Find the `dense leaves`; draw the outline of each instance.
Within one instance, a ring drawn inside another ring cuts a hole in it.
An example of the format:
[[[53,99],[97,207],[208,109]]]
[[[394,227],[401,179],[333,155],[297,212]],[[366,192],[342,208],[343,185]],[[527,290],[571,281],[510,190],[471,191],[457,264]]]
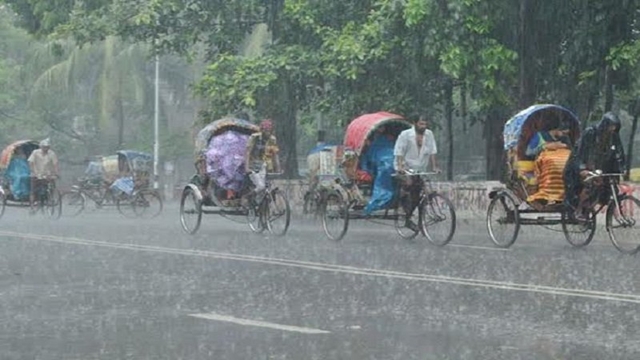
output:
[[[65,1],[5,0],[20,16],[29,31],[39,34],[71,35],[80,43],[100,41],[115,36],[149,44],[156,52],[177,53],[191,57],[204,56],[209,65],[194,89],[207,103],[201,123],[216,117],[243,110],[257,117],[272,117],[277,119],[279,136],[287,141],[288,171],[295,174],[295,128],[304,119],[314,119],[313,113],[322,112],[326,126],[342,126],[359,114],[383,109],[404,114],[420,111],[431,115],[437,128],[445,131],[449,161],[449,176],[453,175],[453,142],[460,141],[453,133],[481,125],[486,142],[487,176],[494,178],[500,175],[502,123],[515,111],[536,102],[560,103],[574,109],[585,122],[593,120],[606,109],[633,109],[638,87],[638,20],[640,1],[568,0],[495,0],[374,0],[352,1],[314,0],[106,0],[91,2],[91,8],[80,2]]]

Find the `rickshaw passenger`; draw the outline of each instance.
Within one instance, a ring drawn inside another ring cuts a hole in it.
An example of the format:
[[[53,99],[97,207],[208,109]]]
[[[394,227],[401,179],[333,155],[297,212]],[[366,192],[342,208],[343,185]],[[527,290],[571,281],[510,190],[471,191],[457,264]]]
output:
[[[376,130],[373,140],[369,142],[366,151],[361,155],[360,163],[361,169],[373,176],[373,187],[372,195],[369,202],[365,208],[365,213],[370,214],[374,211],[385,208],[393,199],[394,193],[393,180],[392,176],[394,172],[393,164],[394,160],[393,150],[394,148],[394,140],[392,135],[386,133],[386,128],[383,125]]]
[[[529,142],[526,151],[526,156],[536,159],[542,151],[547,150],[566,149],[570,149],[570,141],[568,137],[569,131],[569,125],[563,122],[552,129],[548,131],[541,131],[536,133]]]
[[[21,147],[17,147],[15,150],[5,174],[5,178],[9,183],[9,188],[11,193],[16,200],[24,199],[29,195],[30,187],[30,170],[26,155]]]
[[[564,195],[564,186],[563,175],[564,169],[571,152],[570,151],[571,143],[568,136],[570,127],[567,123],[562,122],[555,124],[551,130],[538,132],[530,140],[526,150],[526,156],[535,157],[535,174],[537,179],[538,189],[536,193],[529,196],[527,201],[536,204],[545,205],[550,202],[559,202],[563,201]]]
[[[219,186],[217,195],[219,199],[225,198],[229,200],[233,199],[237,193],[242,189],[246,173],[244,167],[245,157],[245,150],[250,136],[237,131],[229,130],[212,137],[206,155],[206,171],[210,178],[215,180],[216,184]]]
[[[600,170],[604,173],[624,173],[626,166],[624,150],[619,134],[621,123],[619,118],[611,112],[606,112],[599,123],[586,129],[571,154],[564,171],[565,191],[565,205],[574,217],[584,219],[583,210],[580,205],[580,201],[583,196],[584,188],[583,180],[588,177],[590,171]],[[601,194],[601,200],[610,195],[605,191]]]
[[[31,177],[30,206],[33,208],[35,198],[35,194],[41,187],[46,185],[50,182],[55,183],[54,179],[59,175],[59,169],[58,158],[54,151],[50,149],[50,140],[47,138],[39,143],[40,148],[33,151],[28,159],[32,176]]]
[[[266,119],[260,123],[260,131],[251,135],[247,144],[245,155],[245,172],[255,187],[254,192],[259,193],[265,189],[266,185],[266,172],[280,172],[280,164],[278,156],[279,150],[277,143],[276,137],[272,134],[273,130],[273,124],[272,120]]]
[[[434,172],[440,172],[436,162],[437,147],[433,132],[427,129],[429,123],[426,115],[412,115],[410,120],[413,120],[415,125],[411,128],[403,131],[399,136],[394,148],[395,162],[395,169],[399,174],[409,170],[420,172],[426,172],[430,162]],[[409,194],[402,197],[402,205],[406,215],[405,226],[413,230],[417,230],[417,225],[411,219],[412,215],[420,200],[420,193],[424,185],[423,181],[419,178],[407,177],[401,177],[403,190]]]
[[[122,155],[118,155],[118,165],[119,173],[118,177],[110,186],[111,189],[116,192],[121,192],[129,195],[133,194],[135,186],[133,175],[126,158]]]

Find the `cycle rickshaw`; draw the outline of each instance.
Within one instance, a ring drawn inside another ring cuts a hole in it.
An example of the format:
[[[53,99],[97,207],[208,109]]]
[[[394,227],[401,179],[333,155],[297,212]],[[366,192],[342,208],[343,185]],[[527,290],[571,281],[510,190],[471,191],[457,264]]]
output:
[[[262,194],[254,194],[252,185],[244,172],[245,150],[250,135],[259,131],[258,126],[245,120],[230,118],[225,118],[212,122],[201,130],[196,137],[195,151],[196,155],[196,173],[182,191],[180,206],[180,219],[183,230],[189,234],[195,234],[200,227],[203,214],[216,214],[237,222],[247,222],[251,230],[256,233],[261,233],[266,230],[275,235],[284,236],[290,224],[291,211],[288,200],[281,190],[271,185],[269,178],[277,174],[267,174],[266,189]]]
[[[574,247],[582,247],[588,245],[593,239],[596,229],[597,215],[604,212],[607,232],[614,245],[622,252],[635,253],[640,249],[638,245],[629,246],[628,241],[635,240],[640,243],[640,234],[634,233],[624,235],[625,230],[631,231],[639,225],[636,220],[640,212],[640,201],[629,194],[622,194],[623,185],[619,181],[622,174],[604,174],[597,169],[584,180],[588,195],[582,200],[587,213],[585,219],[579,219],[570,215],[561,199],[543,204],[532,202],[532,195],[538,192],[543,182],[548,185],[552,182],[537,178],[544,175],[543,167],[545,163],[541,157],[535,159],[525,153],[530,140],[537,132],[549,130],[558,123],[564,123],[568,130],[568,137],[571,143],[575,145],[580,136],[580,122],[574,113],[561,106],[550,104],[538,104],[521,111],[505,123],[503,131],[507,170],[505,188],[489,192],[490,202],[487,212],[487,226],[491,239],[497,247],[508,248],[516,241],[521,226],[536,225],[548,227],[560,225],[567,241]],[[560,162],[557,168],[561,174],[568,157],[557,157]],[[563,190],[563,180],[559,180],[562,184],[555,184],[556,188]],[[562,175],[557,175],[557,179],[562,179]]]
[[[346,234],[350,220],[366,220],[385,223],[390,220],[401,238],[413,239],[420,233],[426,236],[430,242],[441,246],[445,245],[452,239],[456,225],[455,209],[449,199],[433,190],[429,177],[435,173],[416,173],[404,175],[389,174],[388,170],[384,173],[374,169],[372,174],[364,170],[366,161],[379,162],[383,160],[368,152],[379,135],[389,138],[387,152],[391,151],[400,132],[411,127],[411,124],[398,115],[386,112],[379,112],[360,116],[352,121],[347,128],[343,146],[328,146],[318,152],[322,164],[319,171],[312,172],[313,176],[311,189],[305,196],[304,212],[313,213],[322,218],[323,229],[329,239],[337,241],[342,239]],[[412,176],[421,177],[425,182],[419,203],[412,216],[417,227],[412,229],[406,226],[406,215],[400,203],[401,196],[408,196],[402,193],[398,181],[400,176]],[[394,185],[387,203],[374,211],[366,211],[376,191],[376,176],[389,176]],[[393,164],[384,164],[388,168],[393,169]]]
[[[152,218],[157,216],[162,212],[163,204],[160,194],[151,187],[151,171],[154,158],[148,153],[132,150],[122,150],[113,155],[96,157],[94,161],[89,162],[84,176],[78,179],[69,192],[63,194],[63,201],[68,212],[72,216],[76,216],[85,210],[88,201],[92,201],[97,209],[116,207],[122,215],[135,217]]]
[[[45,179],[46,186],[39,186],[38,189],[32,189],[31,176],[31,172],[27,160],[33,151],[39,148],[39,143],[31,140],[21,140],[11,144],[4,149],[0,155],[0,173],[2,173],[0,184],[0,218],[4,214],[6,207],[11,207],[30,208],[30,195],[32,191],[38,191],[35,195],[35,205],[40,212],[45,213],[52,218],[57,219],[61,216],[62,206],[60,193],[55,186],[55,179]]]

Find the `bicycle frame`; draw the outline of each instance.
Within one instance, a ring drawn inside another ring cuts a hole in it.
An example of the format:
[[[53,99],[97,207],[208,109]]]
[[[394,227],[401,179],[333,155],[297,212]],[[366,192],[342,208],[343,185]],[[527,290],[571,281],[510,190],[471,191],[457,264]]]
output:
[[[620,208],[620,203],[618,195],[619,191],[619,179],[623,174],[616,173],[604,174],[599,171],[597,171],[590,174],[584,181],[589,186],[587,199],[581,201],[589,204],[586,207],[594,212],[594,214],[599,214],[612,200],[618,212]],[[604,187],[600,185],[593,186],[592,182],[597,179],[609,180],[608,183],[610,194],[608,198],[600,203],[600,190]]]

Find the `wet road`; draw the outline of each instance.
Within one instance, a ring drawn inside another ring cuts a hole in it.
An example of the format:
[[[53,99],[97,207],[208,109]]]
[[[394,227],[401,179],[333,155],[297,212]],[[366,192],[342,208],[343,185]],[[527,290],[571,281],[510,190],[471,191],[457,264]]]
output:
[[[492,247],[481,220],[470,217],[460,220],[456,237],[445,249],[399,239],[391,228],[369,223],[353,223],[346,238],[339,244],[324,239],[318,226],[295,218],[285,239],[251,234],[247,226],[208,215],[196,237],[181,232],[176,205],[170,205],[159,219],[132,221],[110,211],[51,221],[38,216],[29,218],[23,210],[9,208],[0,223],[0,359],[342,359],[640,359],[640,291],[638,258],[619,254],[600,229],[593,243],[585,249],[570,249],[560,233],[526,227],[513,247],[507,251]]]

